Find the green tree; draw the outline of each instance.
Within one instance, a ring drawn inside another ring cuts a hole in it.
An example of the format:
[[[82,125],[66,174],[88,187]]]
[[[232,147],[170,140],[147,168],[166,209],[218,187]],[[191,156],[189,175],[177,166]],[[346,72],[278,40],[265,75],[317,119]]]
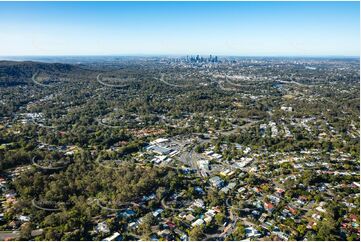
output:
[[[233,239],[236,240],[242,240],[245,236],[246,232],[245,234],[245,227],[239,222],[237,222],[236,227],[232,234],[233,235]]]
[[[195,227],[189,232],[190,240],[197,241],[201,240],[203,238],[204,234],[204,227],[202,224],[201,226],[197,226]]]
[[[27,222],[29,223],[25,223],[21,226],[20,231],[20,236],[21,240],[30,240],[31,236],[31,234],[32,228],[31,223]]]
[[[219,214],[218,212],[215,216],[216,223],[220,226],[223,225],[224,222],[226,217],[221,211]]]

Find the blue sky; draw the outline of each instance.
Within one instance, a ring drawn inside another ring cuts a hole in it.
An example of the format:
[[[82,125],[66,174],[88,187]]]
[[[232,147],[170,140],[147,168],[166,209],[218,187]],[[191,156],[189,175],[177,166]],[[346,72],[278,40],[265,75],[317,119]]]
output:
[[[346,56],[359,56],[360,14],[359,2],[0,2],[0,55],[159,55],[213,54],[222,55],[248,55],[292,56],[296,55],[309,56],[337,55]]]

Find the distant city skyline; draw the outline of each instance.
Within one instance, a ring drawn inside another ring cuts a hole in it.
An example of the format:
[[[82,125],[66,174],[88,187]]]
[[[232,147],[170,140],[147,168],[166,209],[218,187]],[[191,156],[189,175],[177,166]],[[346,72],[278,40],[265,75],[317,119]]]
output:
[[[252,56],[359,56],[360,34],[360,9],[359,2],[353,2],[0,2],[0,56],[49,56],[113,55],[125,56],[184,55]]]

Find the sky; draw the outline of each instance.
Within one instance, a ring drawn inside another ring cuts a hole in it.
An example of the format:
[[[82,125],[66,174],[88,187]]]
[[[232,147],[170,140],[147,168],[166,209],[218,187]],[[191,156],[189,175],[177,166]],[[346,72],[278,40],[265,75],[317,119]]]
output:
[[[0,55],[5,56],[28,55],[192,55],[196,54],[205,55],[260,56],[359,56],[360,34],[360,9],[359,2],[0,2]]]

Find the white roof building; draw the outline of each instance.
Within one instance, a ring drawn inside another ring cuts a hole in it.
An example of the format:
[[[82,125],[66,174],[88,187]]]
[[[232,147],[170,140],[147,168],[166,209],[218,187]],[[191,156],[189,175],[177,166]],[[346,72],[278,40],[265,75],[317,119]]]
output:
[[[199,226],[203,224],[204,224],[204,220],[202,219],[197,219],[196,221],[192,223],[192,227]]]

